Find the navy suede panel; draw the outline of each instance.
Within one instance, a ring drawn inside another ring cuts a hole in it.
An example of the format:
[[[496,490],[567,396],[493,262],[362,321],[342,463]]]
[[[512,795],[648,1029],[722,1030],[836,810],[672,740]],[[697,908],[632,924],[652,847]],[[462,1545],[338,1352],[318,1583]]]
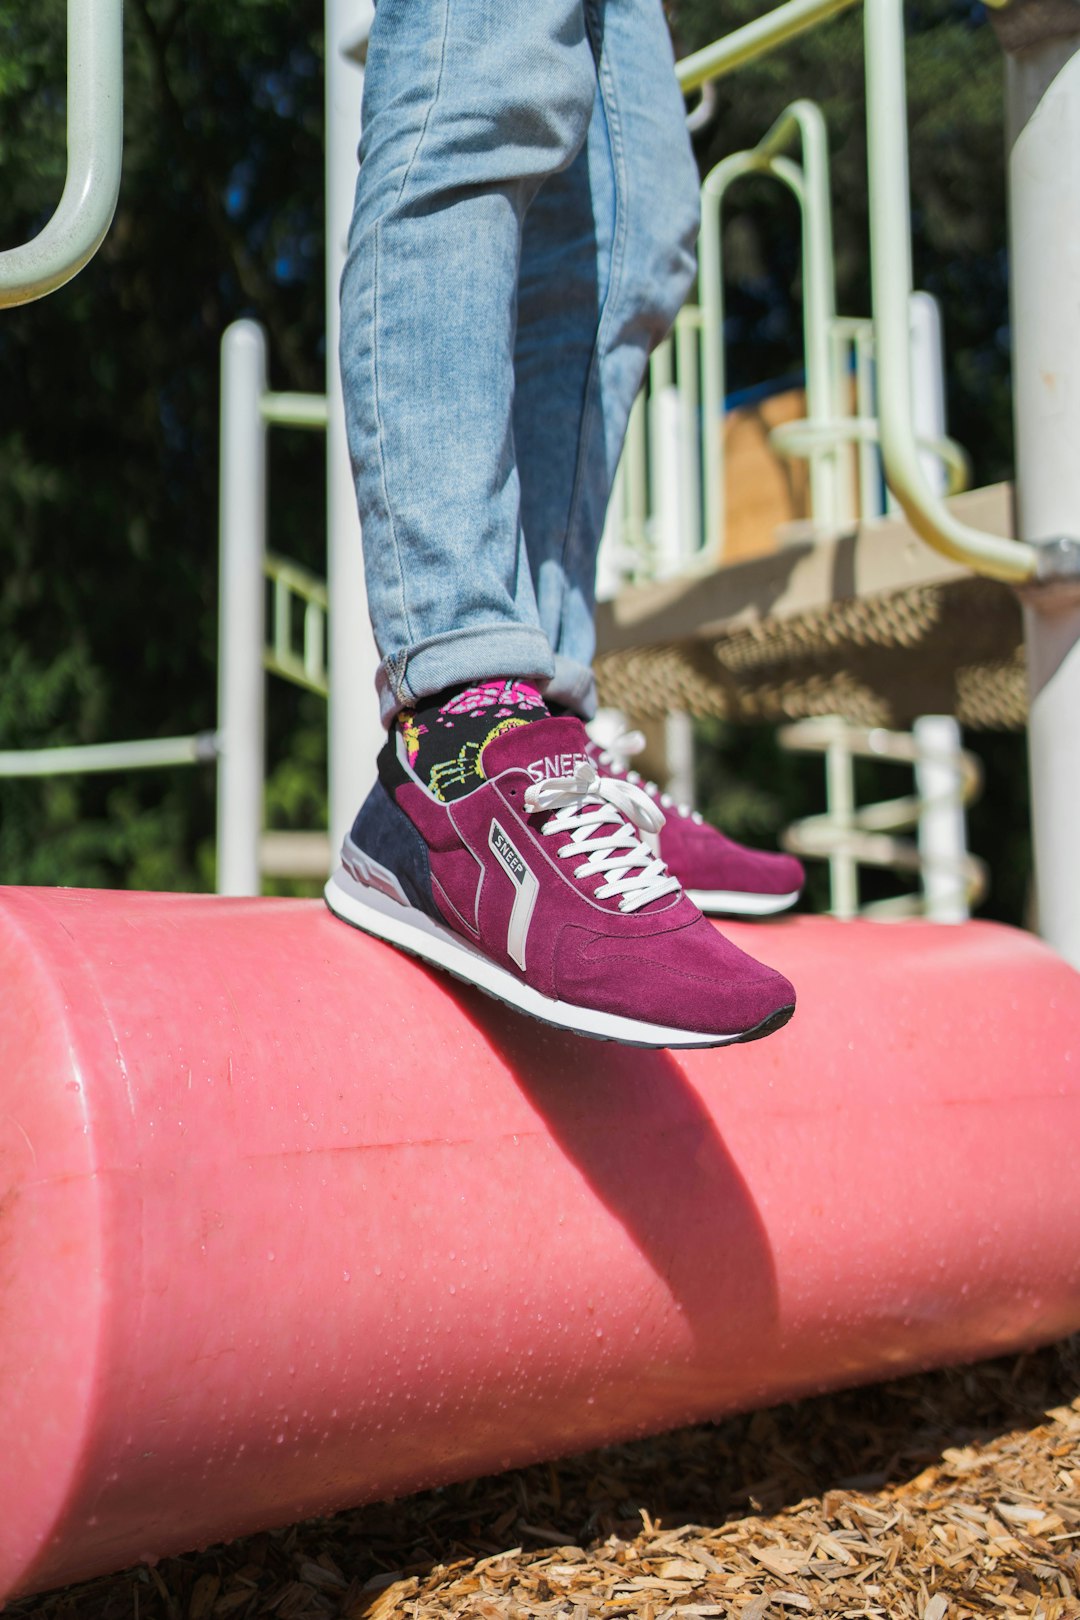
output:
[[[355,819],[350,835],[353,844],[395,876],[411,903],[440,922],[444,920],[433,899],[428,849],[424,839],[380,782],[376,782]]]

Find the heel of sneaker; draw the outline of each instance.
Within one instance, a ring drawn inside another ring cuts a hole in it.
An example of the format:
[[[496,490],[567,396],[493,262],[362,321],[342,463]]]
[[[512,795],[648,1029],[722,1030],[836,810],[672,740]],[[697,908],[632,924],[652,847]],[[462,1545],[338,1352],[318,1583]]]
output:
[[[443,919],[434,900],[427,844],[381,781],[377,781],[371,790],[342,846],[341,859],[343,868],[357,883],[422,912],[441,923]]]

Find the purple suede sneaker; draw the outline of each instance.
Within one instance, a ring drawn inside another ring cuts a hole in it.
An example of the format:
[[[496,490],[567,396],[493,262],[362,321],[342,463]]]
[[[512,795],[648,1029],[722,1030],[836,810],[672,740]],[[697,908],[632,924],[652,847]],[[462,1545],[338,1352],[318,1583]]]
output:
[[[580,1034],[650,1047],[706,1047],[759,1038],[783,1026],[794,1011],[795,994],[787,979],[737,949],[708,923],[640,835],[663,824],[660,808],[634,784],[599,774],[586,754],[587,736],[578,719],[535,720],[496,737],[482,751],[483,785],[449,803],[441,803],[411,772],[399,737],[393,734],[379,757],[379,777],[344,843],[340,866],[326,885],[326,901],[336,916],[446,970],[525,1013]]]
[[[654,783],[645,780],[622,764],[619,756],[637,752],[645,743],[639,732],[626,733],[609,749],[590,739],[587,745],[588,756],[601,774],[635,785],[662,807],[666,819],[657,841],[658,854],[683,886],[689,899],[705,914],[761,917],[783,912],[798,900],[806,877],[802,866],[793,855],[746,848],[723,834],[686,805],[678,805]]]

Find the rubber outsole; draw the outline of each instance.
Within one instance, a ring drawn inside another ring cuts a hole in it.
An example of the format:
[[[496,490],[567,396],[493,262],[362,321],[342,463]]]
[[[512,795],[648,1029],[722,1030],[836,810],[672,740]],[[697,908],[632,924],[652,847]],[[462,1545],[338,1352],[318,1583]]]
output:
[[[765,917],[779,914],[791,908],[799,900],[802,890],[797,890],[787,894],[778,895],[738,891],[720,891],[702,890],[686,887],[685,894],[705,915],[744,917]]]
[[[339,919],[443,971],[506,1006],[553,1027],[595,1039],[648,1049],[700,1049],[751,1042],[775,1032],[789,1021],[794,1011],[794,1003],[785,1005],[749,1029],[733,1033],[711,1034],[659,1026],[546,998],[527,985],[519,984],[512,975],[422,912],[358,882],[342,867],[326,883],[324,896],[329,909]]]

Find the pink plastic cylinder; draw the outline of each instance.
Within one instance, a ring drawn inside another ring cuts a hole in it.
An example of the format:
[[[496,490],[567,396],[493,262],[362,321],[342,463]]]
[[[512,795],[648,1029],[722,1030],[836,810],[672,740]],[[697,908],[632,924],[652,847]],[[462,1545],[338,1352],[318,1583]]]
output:
[[[585,1041],[532,1023],[331,919],[319,903],[9,889],[0,894],[0,1408],[0,1594],[43,1588],[309,1514],[794,1395],[1050,1339],[1080,1326],[1080,977],[1032,937],[996,927],[844,924],[812,919],[730,932],[794,979],[801,1003],[789,1028],[757,1044],[677,1057]]]

